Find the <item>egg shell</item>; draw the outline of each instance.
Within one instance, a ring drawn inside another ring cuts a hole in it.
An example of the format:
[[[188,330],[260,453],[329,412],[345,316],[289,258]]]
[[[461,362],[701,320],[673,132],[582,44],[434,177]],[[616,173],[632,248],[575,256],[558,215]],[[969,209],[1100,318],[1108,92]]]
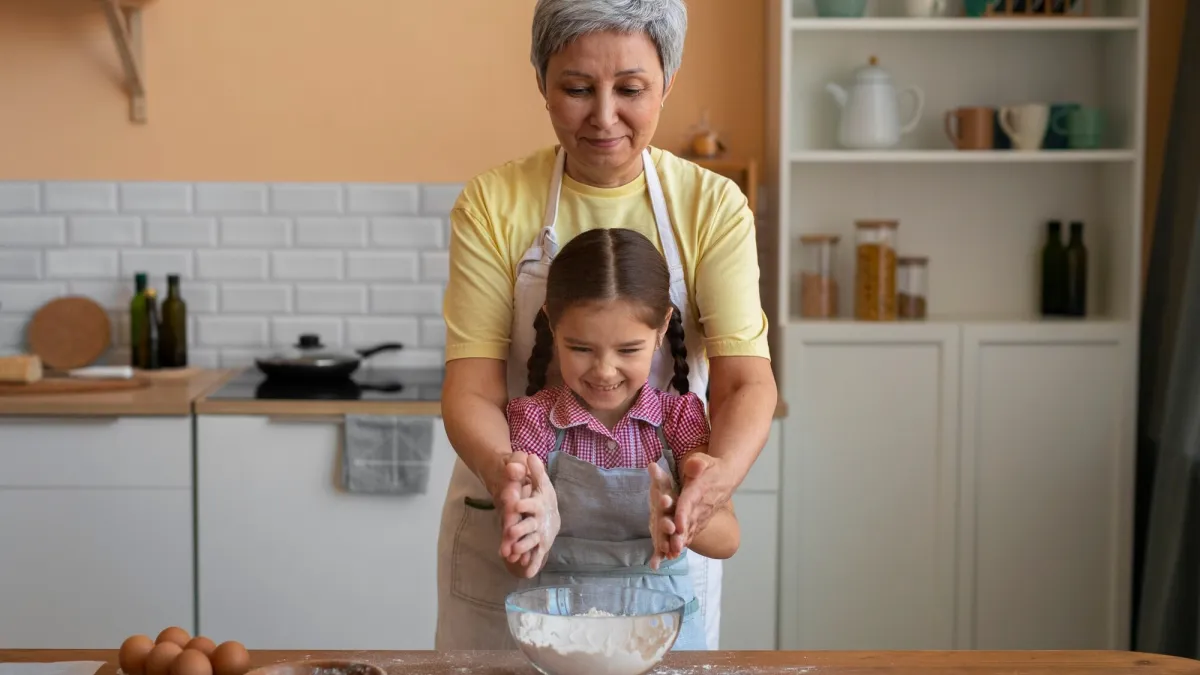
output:
[[[188,643],[191,638],[190,634],[185,630],[176,626],[165,628],[157,637],[155,643],[160,644],[164,642],[173,642],[182,648]]]
[[[209,638],[202,636],[198,636],[191,639],[184,647],[185,650],[192,649],[200,651],[210,658],[216,647],[215,642]]]
[[[227,641],[220,644],[212,654],[211,659],[214,675],[243,675],[249,670],[250,664],[249,653],[241,643],[236,641]]]
[[[147,656],[144,666],[144,675],[168,675],[173,662],[183,650],[181,646],[173,642],[164,642],[156,645]]]
[[[146,635],[135,635],[126,639],[121,645],[118,656],[118,660],[121,670],[128,675],[143,675],[146,658],[155,645],[154,641]]]
[[[198,649],[184,649],[172,664],[170,670],[170,675],[213,675],[213,669],[208,656]]]

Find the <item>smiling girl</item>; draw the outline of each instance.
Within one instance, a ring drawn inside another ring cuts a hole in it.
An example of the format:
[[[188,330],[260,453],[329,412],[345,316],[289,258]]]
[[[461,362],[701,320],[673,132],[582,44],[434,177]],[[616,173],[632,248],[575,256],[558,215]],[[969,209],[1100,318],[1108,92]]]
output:
[[[504,517],[501,553],[511,571],[531,585],[578,583],[616,583],[669,590],[689,601],[677,649],[705,649],[704,627],[696,618],[699,603],[687,572],[687,549],[711,558],[730,558],[739,546],[740,528],[731,507],[721,508],[685,550],[675,533],[672,512],[682,475],[694,479],[707,468],[709,428],[703,401],[689,389],[683,327],[670,296],[670,272],[663,256],[643,234],[627,229],[593,229],[574,237],[559,253],[549,268],[545,304],[535,320],[536,340],[529,362],[527,395],[508,402],[507,415],[517,467],[509,475],[523,496]],[[674,364],[673,394],[648,385],[654,358],[665,343]],[[557,372],[562,382],[547,387],[549,372]]]

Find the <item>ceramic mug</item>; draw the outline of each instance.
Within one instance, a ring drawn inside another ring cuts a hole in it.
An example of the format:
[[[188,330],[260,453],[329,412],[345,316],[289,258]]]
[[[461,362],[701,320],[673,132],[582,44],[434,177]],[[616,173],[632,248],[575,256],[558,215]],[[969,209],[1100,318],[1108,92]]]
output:
[[[963,107],[947,111],[944,117],[944,124],[946,133],[957,150],[991,150],[994,146],[994,121],[995,113],[994,109],[987,107]]]
[[[1010,137],[1014,149],[1022,151],[1031,151],[1040,149],[1045,136],[1049,121],[1049,105],[1041,103],[1031,103],[1021,105],[1001,107],[997,116],[1001,126],[1006,134]]]
[[[1050,106],[1048,128],[1043,143],[1044,150],[1061,150],[1069,147],[1069,134],[1065,126],[1059,124],[1066,121],[1066,116],[1073,110],[1077,109],[1081,106],[1076,103],[1058,103]]]
[[[859,18],[864,15],[866,8],[866,0],[815,0],[816,9],[818,17],[835,18]]]
[[[906,0],[906,14],[910,17],[932,17],[943,16],[946,11],[947,0]]]
[[[1100,147],[1104,130],[1104,112],[1097,108],[1078,106],[1072,109],[1059,111],[1056,115],[1052,117],[1050,127],[1056,133],[1066,136],[1068,147],[1072,149],[1095,149]]]

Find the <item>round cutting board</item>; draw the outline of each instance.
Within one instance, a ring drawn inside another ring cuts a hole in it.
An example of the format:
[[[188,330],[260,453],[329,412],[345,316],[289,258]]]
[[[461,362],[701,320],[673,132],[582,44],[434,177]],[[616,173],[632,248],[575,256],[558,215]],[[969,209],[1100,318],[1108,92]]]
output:
[[[108,315],[97,303],[86,297],[66,296],[49,301],[35,313],[27,328],[27,341],[31,352],[39,356],[45,365],[56,370],[66,370],[90,365],[100,358],[111,345],[112,327]]]

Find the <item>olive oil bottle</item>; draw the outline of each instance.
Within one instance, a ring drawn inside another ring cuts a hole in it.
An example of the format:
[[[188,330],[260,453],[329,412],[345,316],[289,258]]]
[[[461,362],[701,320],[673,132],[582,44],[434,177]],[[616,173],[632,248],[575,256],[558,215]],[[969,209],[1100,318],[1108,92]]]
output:
[[[1064,316],[1067,312],[1068,271],[1067,260],[1067,252],[1062,240],[1061,221],[1054,220],[1047,223],[1047,237],[1042,251],[1041,272],[1041,312],[1043,316]]]
[[[181,295],[180,288],[180,275],[172,274],[167,276],[168,284],[168,294],[161,307],[160,350],[159,363],[162,368],[180,368],[187,366],[187,315],[186,304]]]
[[[149,360],[147,350],[148,330],[147,319],[147,273],[138,271],[135,275],[135,292],[130,303],[130,339],[131,345],[130,364],[133,368],[144,369],[148,367]]]
[[[152,370],[160,368],[160,334],[161,326],[156,298],[156,292],[154,287],[146,288],[146,342],[146,364],[142,367],[147,370]]]

